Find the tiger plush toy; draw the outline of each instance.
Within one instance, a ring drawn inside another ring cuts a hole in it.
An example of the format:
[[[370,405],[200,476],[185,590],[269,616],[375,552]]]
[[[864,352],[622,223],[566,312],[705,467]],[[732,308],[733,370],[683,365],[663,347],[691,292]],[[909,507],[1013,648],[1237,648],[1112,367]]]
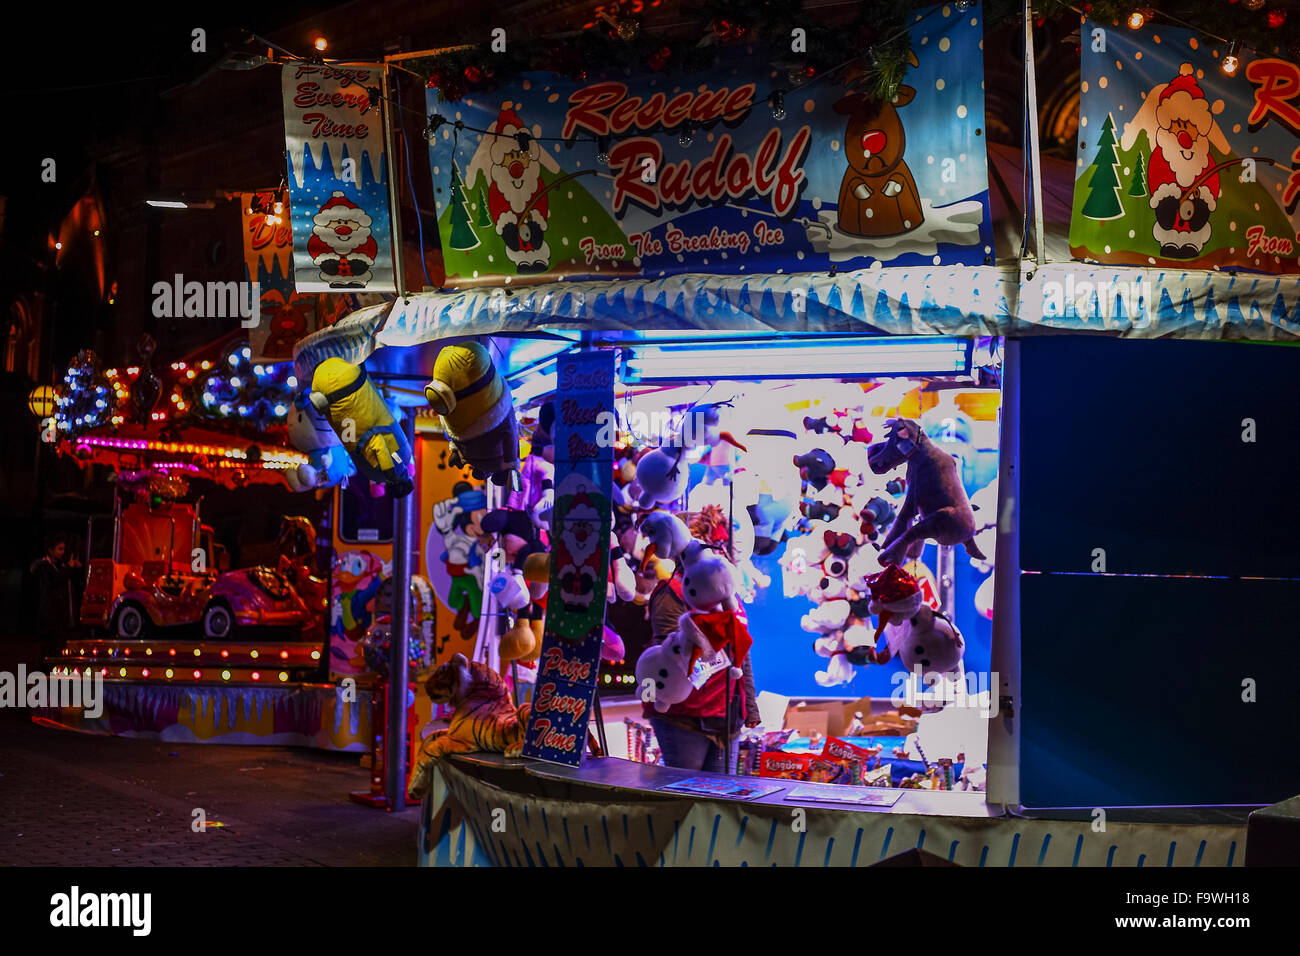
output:
[[[520,756],[531,705],[525,704],[516,709],[509,691],[498,674],[481,662],[471,662],[461,653],[436,669],[426,682],[426,692],[434,703],[451,703],[455,707],[448,729],[436,732],[424,741],[419,752],[409,791],[414,798],[422,798],[430,783],[434,766],[448,754],[482,752],[501,752],[510,757]]]

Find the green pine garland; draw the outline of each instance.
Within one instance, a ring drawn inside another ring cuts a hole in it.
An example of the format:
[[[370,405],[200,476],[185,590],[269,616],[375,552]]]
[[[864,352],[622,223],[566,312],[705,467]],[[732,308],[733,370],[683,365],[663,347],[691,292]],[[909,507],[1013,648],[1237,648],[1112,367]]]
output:
[[[512,37],[504,52],[493,52],[491,41],[405,62],[406,67],[427,78],[445,102],[455,102],[472,92],[496,88],[529,71],[548,71],[583,80],[591,73],[626,67],[679,75],[699,72],[716,64],[719,53],[730,45],[747,44],[763,50],[772,66],[787,72],[784,90],[834,74],[834,79],[876,99],[889,100],[904,80],[912,55],[909,31],[918,13],[926,14],[940,5],[928,0],[859,0],[851,14],[828,22],[804,10],[803,0],[705,0],[697,5],[700,27],[689,35],[655,35],[641,28],[636,16],[616,9],[612,24],[603,21],[573,37]],[[1147,10],[1153,23],[1190,24],[1209,42],[1216,34],[1258,51],[1300,57],[1300,10],[1289,11],[1299,0],[1266,0],[1255,10],[1247,8],[1247,0],[1034,0],[1033,13],[1038,21],[1062,16],[1067,22],[1083,13],[1095,22],[1122,25],[1134,9]],[[1023,18],[1023,0],[984,0],[983,15],[986,30]],[[799,27],[806,32],[806,51],[791,50],[792,31]]]

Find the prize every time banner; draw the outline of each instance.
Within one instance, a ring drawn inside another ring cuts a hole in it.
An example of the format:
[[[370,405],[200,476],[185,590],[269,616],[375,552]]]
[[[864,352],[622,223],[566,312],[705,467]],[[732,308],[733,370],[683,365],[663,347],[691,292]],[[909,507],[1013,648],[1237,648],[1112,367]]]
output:
[[[1300,272],[1300,215],[1300,66],[1260,51],[1238,50],[1239,66],[1232,76],[1221,70],[1228,45],[1202,40],[1189,30],[1159,25],[1132,31],[1085,22],[1083,29],[1081,117],[1070,243],[1075,257],[1104,263],[1189,269],[1240,269],[1274,274]]]
[[[446,104],[430,89],[428,108],[446,119],[429,146],[441,242],[448,277],[466,282],[508,282],[521,277],[653,278],[681,272],[761,274],[890,265],[992,262],[983,126],[982,13],[946,5],[918,14],[911,33],[917,59],[892,103],[872,103],[834,77],[785,94],[778,110],[768,96],[791,84],[755,51],[739,52],[723,65],[692,76],[612,73],[579,82],[545,73],[530,74],[508,87]],[[456,120],[485,132],[453,129]]]

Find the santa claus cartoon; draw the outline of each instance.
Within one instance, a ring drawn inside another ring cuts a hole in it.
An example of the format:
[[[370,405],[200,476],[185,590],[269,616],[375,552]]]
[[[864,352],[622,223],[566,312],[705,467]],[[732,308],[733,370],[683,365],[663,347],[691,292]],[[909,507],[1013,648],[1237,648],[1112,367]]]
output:
[[[519,274],[541,273],[549,267],[550,250],[545,238],[548,216],[548,202],[541,183],[541,168],[547,158],[514,109],[502,109],[486,138],[489,142],[489,176],[488,209],[496,230],[504,241],[507,255]]]
[[[314,217],[312,235],[308,242],[308,253],[320,272],[320,278],[332,288],[364,288],[373,277],[371,270],[378,252],[377,244],[371,233],[371,217],[347,198],[342,191],[335,191]]]
[[[592,604],[598,584],[604,581],[606,575],[596,558],[601,538],[602,525],[600,513],[587,493],[583,491],[575,495],[563,518],[562,530],[558,536],[554,549],[560,575],[561,599],[566,609],[577,613],[585,612]]]
[[[1152,232],[1163,258],[1190,259],[1198,256],[1211,235],[1210,217],[1216,208],[1221,192],[1219,173],[1212,170],[1211,144],[1223,155],[1229,152],[1227,141],[1214,119],[1211,107],[1195,78],[1191,64],[1182,63],[1177,77],[1149,92],[1135,120],[1126,127],[1120,147],[1130,148],[1138,130],[1145,130],[1153,144],[1147,170],[1149,203],[1157,218]]]

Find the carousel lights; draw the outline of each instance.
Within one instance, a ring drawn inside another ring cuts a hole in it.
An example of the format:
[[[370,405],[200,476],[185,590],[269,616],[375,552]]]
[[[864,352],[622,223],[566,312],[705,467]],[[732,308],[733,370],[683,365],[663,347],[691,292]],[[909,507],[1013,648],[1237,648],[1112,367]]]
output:
[[[126,439],[91,436],[80,439],[80,444],[135,451],[156,451],[177,454],[200,454],[212,457],[222,457],[239,461],[246,461],[248,457],[247,449],[239,448],[132,439]],[[296,452],[284,451],[263,451],[260,463],[266,465],[278,465],[284,467],[295,467],[308,461],[306,456]]]

